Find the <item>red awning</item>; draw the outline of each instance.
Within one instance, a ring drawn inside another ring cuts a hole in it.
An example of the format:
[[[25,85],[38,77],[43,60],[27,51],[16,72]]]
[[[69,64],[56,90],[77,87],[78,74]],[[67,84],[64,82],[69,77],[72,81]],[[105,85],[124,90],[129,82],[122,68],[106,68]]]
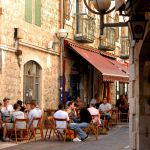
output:
[[[87,50],[83,49],[72,44],[69,44],[71,49],[80,55],[85,59],[92,65],[101,72],[103,76],[103,80],[106,81],[115,81],[128,82],[129,78],[129,77],[126,73],[121,70],[114,64],[110,61],[107,60],[109,59],[101,55],[100,54],[100,53]]]
[[[122,71],[128,75],[129,75],[129,68],[126,66],[113,59],[108,59],[107,57],[108,62],[109,61],[114,65],[120,70]]]

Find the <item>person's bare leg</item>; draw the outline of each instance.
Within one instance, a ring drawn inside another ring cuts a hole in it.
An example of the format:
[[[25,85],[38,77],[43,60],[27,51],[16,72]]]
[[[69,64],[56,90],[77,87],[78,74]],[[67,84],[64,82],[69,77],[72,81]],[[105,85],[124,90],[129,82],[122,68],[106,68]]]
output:
[[[7,134],[7,129],[5,124],[3,127],[3,141],[5,139]]]

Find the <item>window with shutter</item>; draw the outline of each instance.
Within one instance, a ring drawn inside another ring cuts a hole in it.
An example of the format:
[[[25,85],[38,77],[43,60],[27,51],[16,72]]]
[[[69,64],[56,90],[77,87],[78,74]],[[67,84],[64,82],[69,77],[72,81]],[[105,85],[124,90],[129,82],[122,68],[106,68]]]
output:
[[[25,21],[31,23],[32,23],[32,0],[25,0]]]
[[[40,26],[41,26],[41,0],[35,0],[35,25]]]
[[[41,26],[41,0],[25,0],[25,21],[29,23],[32,23],[38,26]]]

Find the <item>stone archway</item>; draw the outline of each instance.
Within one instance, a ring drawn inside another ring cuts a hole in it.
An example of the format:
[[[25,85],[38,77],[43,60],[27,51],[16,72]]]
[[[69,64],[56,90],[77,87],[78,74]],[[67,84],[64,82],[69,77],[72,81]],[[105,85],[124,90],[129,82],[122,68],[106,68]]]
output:
[[[40,102],[40,97],[41,93],[40,86],[41,82],[40,84],[41,74],[41,68],[39,64],[34,61],[28,61],[24,66],[24,71],[23,86],[24,91],[23,94],[24,102],[27,103],[31,101],[31,100],[35,100],[37,104],[38,103]]]
[[[150,138],[150,124],[149,126],[150,118],[150,43],[150,30],[146,37],[144,41],[140,52],[139,59],[139,149],[148,150],[150,146],[150,142],[149,144]]]

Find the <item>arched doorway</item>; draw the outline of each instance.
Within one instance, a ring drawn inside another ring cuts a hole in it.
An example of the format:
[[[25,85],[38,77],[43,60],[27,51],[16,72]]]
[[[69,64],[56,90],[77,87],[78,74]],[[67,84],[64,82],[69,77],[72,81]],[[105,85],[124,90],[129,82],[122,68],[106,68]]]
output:
[[[150,147],[150,128],[149,121],[150,123],[150,43],[150,30],[146,37],[143,43],[139,57],[139,149],[148,150]]]
[[[40,97],[40,83],[41,71],[41,67],[34,61],[31,61],[27,62],[24,66],[24,77],[23,81],[24,93],[23,92],[24,102],[26,103],[32,101],[30,100],[34,100],[38,103],[39,103]]]

